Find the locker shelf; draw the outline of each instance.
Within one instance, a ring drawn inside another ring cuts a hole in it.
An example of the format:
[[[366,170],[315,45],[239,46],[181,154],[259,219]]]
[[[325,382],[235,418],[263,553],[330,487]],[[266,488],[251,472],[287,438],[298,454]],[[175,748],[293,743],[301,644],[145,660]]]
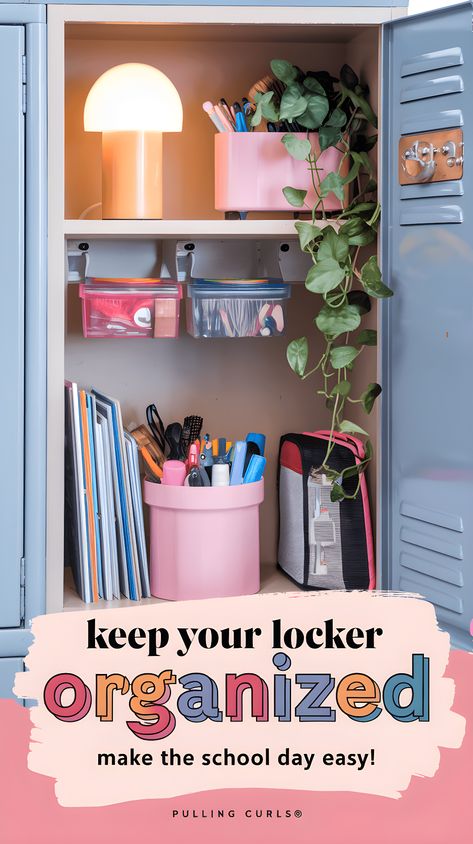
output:
[[[64,221],[64,233],[67,238],[75,239],[100,238],[128,239],[151,238],[166,239],[205,238],[216,238],[220,239],[231,238],[249,239],[258,238],[298,238],[293,219],[212,220],[73,220],[69,219]],[[330,224],[329,220],[325,222],[318,220],[317,225],[322,226]]]
[[[133,601],[124,597],[111,601],[101,600],[94,604],[86,604],[79,597],[74,586],[71,569],[67,567],[64,578],[64,611],[86,611],[93,608],[97,609],[118,608],[137,606],[139,602],[144,605],[164,603],[163,599],[153,597],[144,599],[140,602]],[[290,581],[275,565],[270,563],[261,565],[261,585],[260,594],[265,594],[285,592],[293,592],[298,590],[297,586]]]

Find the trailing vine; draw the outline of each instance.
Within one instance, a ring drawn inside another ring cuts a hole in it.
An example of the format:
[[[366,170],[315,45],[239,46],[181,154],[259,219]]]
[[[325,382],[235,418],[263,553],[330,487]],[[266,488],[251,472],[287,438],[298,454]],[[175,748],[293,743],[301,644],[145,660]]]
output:
[[[361,405],[369,415],[382,388],[378,383],[370,383],[358,398],[352,396],[351,373],[364,348],[377,345],[377,331],[360,327],[363,317],[371,308],[371,300],[389,297],[393,293],[382,281],[381,273],[375,254],[362,263],[361,249],[376,240],[380,213],[375,179],[369,152],[376,144],[377,119],[367,99],[368,92],[349,65],[342,66],[339,80],[324,71],[304,73],[286,60],[272,60],[272,73],[281,84],[269,91],[255,95],[256,109],[252,122],[255,127],[264,118],[287,130],[281,139],[291,157],[307,162],[316,199],[311,208],[306,201],[308,191],[289,186],[282,189],[289,204],[311,215],[311,221],[295,222],[301,250],[310,256],[312,263],[305,281],[306,289],[321,298],[321,306],[313,322],[324,339],[324,350],[319,360],[309,368],[309,342],[307,336],[290,341],[287,350],[287,359],[292,370],[303,380],[313,376],[319,376],[320,385],[317,392],[331,412],[330,434],[323,463],[318,469],[332,482],[331,501],[355,498],[359,490],[361,476],[372,458],[373,450],[367,432],[349,418],[349,405]],[[339,472],[329,464],[335,446],[335,431],[364,437],[365,459]],[[324,175],[320,163],[320,155],[332,146],[341,153],[338,170]],[[341,202],[342,210],[329,216],[324,204],[331,193]],[[309,133],[318,131],[319,151],[315,151]],[[347,485],[346,480],[355,477],[358,483]],[[298,137],[295,133],[306,132],[306,137]]]

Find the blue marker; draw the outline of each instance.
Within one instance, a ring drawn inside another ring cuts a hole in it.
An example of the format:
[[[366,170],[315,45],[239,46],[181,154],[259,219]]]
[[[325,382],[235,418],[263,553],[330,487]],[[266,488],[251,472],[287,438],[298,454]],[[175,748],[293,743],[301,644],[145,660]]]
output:
[[[266,459],[260,455],[253,455],[251,459],[244,477],[243,483],[245,484],[257,482],[261,480],[263,476],[266,464]]]
[[[266,438],[264,434],[251,432],[247,435],[246,440],[248,442],[253,442],[258,447],[260,455],[264,457]]]

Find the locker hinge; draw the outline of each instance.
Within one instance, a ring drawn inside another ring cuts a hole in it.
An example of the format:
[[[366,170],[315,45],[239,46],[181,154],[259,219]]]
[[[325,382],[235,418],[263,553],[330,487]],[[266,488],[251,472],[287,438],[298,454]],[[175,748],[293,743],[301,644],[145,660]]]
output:
[[[26,115],[27,107],[27,99],[26,90],[27,74],[26,55],[22,55],[22,112]]]
[[[25,619],[25,560],[23,556],[20,561],[20,615],[21,623],[23,623]]]

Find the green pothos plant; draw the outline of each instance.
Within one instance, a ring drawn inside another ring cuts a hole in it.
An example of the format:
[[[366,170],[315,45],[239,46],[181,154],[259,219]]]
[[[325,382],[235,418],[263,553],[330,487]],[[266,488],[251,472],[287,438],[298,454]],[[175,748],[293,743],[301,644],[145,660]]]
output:
[[[361,405],[366,413],[370,413],[381,390],[379,383],[369,383],[360,396],[352,396],[351,372],[365,349],[378,343],[376,330],[362,328],[362,318],[371,308],[371,300],[389,297],[393,292],[383,283],[376,256],[362,259],[362,248],[375,241],[380,214],[376,185],[369,153],[376,143],[377,118],[367,99],[367,92],[350,66],[343,65],[338,80],[326,72],[304,73],[288,61],[275,59],[270,66],[277,81],[273,90],[257,95],[253,125],[257,125],[263,117],[285,131],[281,139],[291,157],[307,162],[316,199],[312,207],[306,202],[307,191],[291,186],[283,188],[284,196],[293,207],[310,214],[310,221],[295,222],[301,250],[310,256],[312,263],[305,281],[306,289],[318,297],[319,308],[314,320],[315,327],[323,335],[324,347],[320,359],[309,366],[309,342],[307,337],[301,337],[289,343],[286,356],[292,369],[302,380],[315,376],[319,378],[318,394],[331,412],[331,430],[323,463],[319,468],[332,483],[331,501],[355,498],[359,491],[361,476],[372,457],[372,447],[366,431],[350,419],[351,405]],[[365,458],[340,472],[330,465],[335,431],[364,437]],[[320,154],[334,146],[341,154],[338,171],[325,174],[320,166]],[[331,193],[339,199],[343,210],[328,217],[324,202]],[[320,152],[315,152],[309,137],[300,137],[301,130],[307,134],[317,130]]]

